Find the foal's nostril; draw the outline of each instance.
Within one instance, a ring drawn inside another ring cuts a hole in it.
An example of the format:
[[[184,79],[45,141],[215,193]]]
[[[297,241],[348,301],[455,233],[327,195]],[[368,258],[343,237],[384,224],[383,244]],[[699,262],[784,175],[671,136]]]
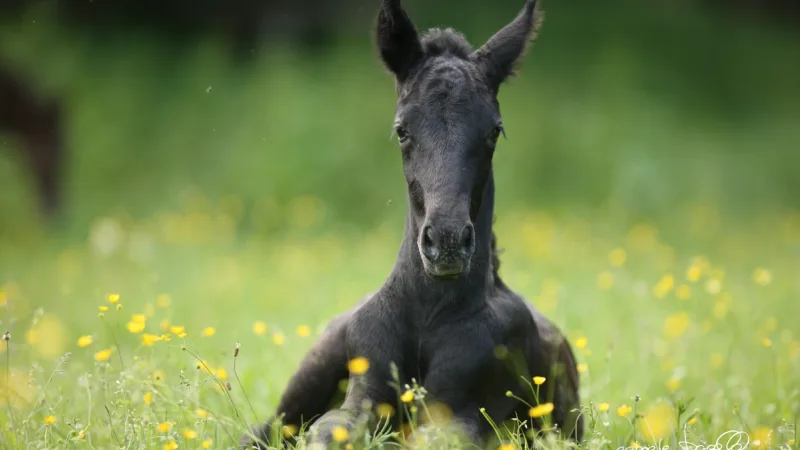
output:
[[[474,229],[473,225],[469,224],[461,230],[460,239],[460,248],[463,254],[470,256],[474,252],[475,246],[474,233]]]
[[[436,240],[435,232],[431,226],[426,226],[423,231],[422,236],[422,245],[421,245],[424,256],[431,260],[435,259],[438,254],[438,251],[435,244]]]

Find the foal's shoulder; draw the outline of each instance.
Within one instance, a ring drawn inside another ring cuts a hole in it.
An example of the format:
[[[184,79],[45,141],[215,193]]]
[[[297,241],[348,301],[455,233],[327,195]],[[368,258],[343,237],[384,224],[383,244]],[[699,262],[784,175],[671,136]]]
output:
[[[489,297],[489,303],[492,315],[502,322],[510,325],[519,324],[523,324],[530,321],[532,317],[528,309],[527,302],[522,296],[509,289],[498,289]]]

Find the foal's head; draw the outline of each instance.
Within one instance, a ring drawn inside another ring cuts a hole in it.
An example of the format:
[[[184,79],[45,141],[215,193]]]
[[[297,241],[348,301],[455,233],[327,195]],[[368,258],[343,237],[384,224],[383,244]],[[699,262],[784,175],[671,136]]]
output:
[[[481,207],[485,187],[491,173],[491,163],[498,137],[504,133],[497,97],[499,86],[507,78],[533,36],[539,19],[535,0],[528,0],[519,15],[478,49],[474,50],[462,35],[451,29],[441,30],[435,29],[420,37],[398,0],[384,0],[377,19],[377,41],[383,63],[396,77],[398,97],[394,128],[399,140],[413,219],[418,233],[417,244],[426,272],[432,277],[440,279],[458,278],[469,271],[471,259],[476,247],[476,234],[473,224]]]

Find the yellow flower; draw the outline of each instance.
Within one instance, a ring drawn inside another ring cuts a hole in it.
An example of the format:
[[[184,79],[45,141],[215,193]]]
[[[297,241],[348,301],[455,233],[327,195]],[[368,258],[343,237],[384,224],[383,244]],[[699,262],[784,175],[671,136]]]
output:
[[[100,312],[107,312],[109,310],[108,306],[102,305],[98,307]]]
[[[772,281],[772,274],[767,270],[763,268],[757,268],[753,274],[753,279],[756,284],[763,286],[769,285]]]
[[[686,279],[691,282],[695,282],[699,280],[702,274],[702,267],[696,265],[692,265],[692,267],[691,265],[687,271],[686,278]]]
[[[56,423],[56,417],[52,415],[45,417],[43,421],[46,425],[52,425]]]
[[[228,375],[227,374],[226,370],[224,368],[220,368],[216,370],[216,377],[222,380],[226,379]]]
[[[696,423],[697,421],[697,416],[694,416],[696,417],[692,417],[689,421],[688,419],[687,424],[692,425]]]
[[[156,305],[160,308],[166,308],[170,306],[171,302],[171,298],[169,295],[165,294],[159,294],[156,298]]]
[[[673,392],[677,391],[680,385],[680,380],[676,378],[672,377],[667,381],[666,385],[669,390]]]
[[[771,347],[772,345],[772,341],[768,338],[763,338],[762,343],[763,346],[766,347]]]
[[[213,441],[211,440],[204,440],[201,445],[202,447],[202,448],[206,449],[211,447],[212,444],[213,446]]]
[[[195,413],[199,418],[204,419],[208,418],[209,416],[209,412],[201,408],[197,408],[199,409],[196,409]]]
[[[302,337],[306,337],[310,336],[311,332],[311,328],[306,325],[301,325],[297,327],[296,332],[298,336]]]
[[[544,377],[538,376],[534,376],[533,379],[534,384],[538,386],[543,384],[546,380],[546,378]]]
[[[612,288],[614,284],[614,274],[608,271],[604,271],[598,275],[597,280],[597,285],[598,289],[603,290],[608,290]]]
[[[689,315],[683,312],[671,315],[665,320],[664,331],[666,335],[674,339],[680,338],[688,328],[690,320]]]
[[[136,334],[140,333],[144,330],[145,326],[145,324],[146,323],[142,322],[131,321],[127,323],[127,328],[129,332]]]
[[[203,329],[202,334],[204,336],[209,337],[214,335],[216,331],[214,327],[207,327]]]
[[[0,290],[0,307],[6,306],[8,299],[8,293],[2,290]]]
[[[197,432],[193,430],[189,429],[187,429],[183,431],[183,435],[184,439],[191,440],[196,438],[197,436]]]
[[[639,448],[642,446],[636,441],[632,441],[631,443],[631,447],[634,448]]]
[[[77,341],[77,345],[82,348],[83,348],[87,347],[93,343],[93,338],[90,334],[85,336],[81,336]]]
[[[506,444],[503,444],[499,446],[497,450],[516,450],[516,446],[514,444],[510,443]]]
[[[213,373],[213,371],[208,364],[206,360],[201,360],[196,362],[196,369],[201,370],[201,369],[208,373]]]
[[[180,334],[185,333],[185,327],[183,326],[178,326],[174,325],[169,327],[170,332],[175,335],[180,336]]]
[[[275,332],[272,336],[272,340],[274,345],[278,346],[282,346],[285,342],[285,336],[284,334],[279,332]]]
[[[792,439],[788,441],[787,444],[791,447],[795,445],[796,441],[795,439]]]
[[[160,328],[164,331],[168,331],[170,326],[170,321],[167,319],[163,319],[160,323]]]
[[[718,353],[713,353],[710,357],[710,364],[712,368],[718,368],[722,366],[724,362],[724,357],[722,354]]]
[[[539,418],[545,416],[553,412],[554,407],[553,403],[548,402],[534,407],[529,410],[529,416],[532,418]]]
[[[177,443],[175,441],[171,441],[169,442],[163,446],[163,450],[175,450],[179,448]]]
[[[144,333],[142,336],[142,342],[144,346],[148,347],[152,346],[158,341],[162,339],[161,336],[154,335],[152,334]]]
[[[332,431],[332,437],[334,441],[339,442],[343,442],[347,440],[349,436],[348,430],[341,426],[335,426]]]
[[[758,448],[770,448],[772,443],[774,443],[774,430],[764,426],[760,426],[754,430],[750,436],[751,440],[751,445]]]
[[[409,403],[413,401],[414,397],[414,392],[411,390],[407,390],[402,394],[400,398],[403,403]]]
[[[290,438],[296,434],[298,430],[297,431],[297,426],[296,426],[292,424],[287,424],[282,427],[282,433],[285,439],[286,438]]]
[[[110,303],[114,304],[118,303],[120,299],[120,295],[118,294],[109,294],[107,298]]]
[[[582,337],[582,338],[577,339],[575,342],[575,347],[579,349],[585,349],[588,343],[588,341],[587,339]]]
[[[608,411],[609,407],[609,405],[607,402],[603,402],[599,404],[598,405],[598,410],[599,412],[603,412]]]
[[[627,257],[626,251],[621,248],[614,248],[609,254],[609,261],[612,266],[617,267],[624,265],[626,261]]]
[[[146,405],[150,405],[152,402],[153,393],[152,392],[148,392],[144,394],[143,398],[144,402]]]
[[[252,329],[253,333],[260,336],[265,334],[267,330],[267,326],[264,322],[260,321],[256,321],[253,325]]]
[[[382,418],[386,417],[386,418],[394,416],[395,411],[394,407],[390,404],[386,403],[380,403],[376,408],[376,412],[378,416]]]
[[[80,430],[78,433],[78,435],[76,437],[77,440],[81,440],[81,441],[85,439],[85,434],[84,430]]]
[[[620,406],[617,409],[617,414],[621,417],[625,417],[632,411],[631,407],[625,404]]]
[[[676,290],[676,296],[681,300],[687,300],[691,299],[692,294],[691,289],[688,285],[682,284]]]
[[[665,274],[656,284],[653,289],[654,296],[657,298],[662,298],[668,294],[672,290],[674,286],[674,278],[672,274]]]
[[[134,322],[138,322],[145,323],[147,318],[145,314],[133,314],[132,317],[131,321]]]
[[[584,363],[579,363],[576,368],[579,373],[584,373],[588,371],[588,365]]]
[[[173,425],[169,422],[162,422],[157,425],[157,431],[161,433],[165,433],[169,432],[172,426]]]
[[[352,375],[361,375],[367,372],[369,366],[369,362],[366,358],[362,357],[358,357],[351,359],[348,363],[348,369]]]
[[[110,358],[112,351],[110,348],[108,349],[102,350],[95,353],[95,359],[100,362],[108,361]]]

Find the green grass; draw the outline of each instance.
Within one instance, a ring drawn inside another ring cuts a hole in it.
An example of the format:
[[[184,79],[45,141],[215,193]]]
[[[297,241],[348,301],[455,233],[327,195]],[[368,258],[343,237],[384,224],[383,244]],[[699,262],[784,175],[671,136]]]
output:
[[[61,448],[157,448],[174,439],[183,448],[198,448],[203,439],[213,440],[215,449],[232,445],[248,424],[271,413],[287,380],[328,320],[382,283],[393,261],[402,231],[396,222],[359,235],[321,229],[315,202],[299,202],[294,232],[273,240],[231,231],[244,220],[236,202],[210,203],[197,193],[175,212],[139,221],[111,215],[96,223],[87,241],[36,246],[3,242],[0,261],[3,275],[3,324],[12,334],[6,353],[11,375],[1,415],[4,449],[44,444]],[[642,428],[633,436],[632,417],[619,417],[616,408],[627,404],[641,413],[662,402],[687,406],[681,426],[697,412],[697,420],[686,428],[690,441],[714,440],[728,430],[742,430],[755,437],[765,426],[775,432],[773,444],[790,442],[800,402],[800,330],[795,322],[800,216],[781,217],[745,231],[723,224],[709,237],[709,213],[683,214],[686,240],[675,246],[646,223],[625,231],[612,216],[567,217],[546,212],[500,212],[497,228],[504,252],[502,274],[507,282],[559,324],[575,345],[585,339],[586,347],[577,351],[579,361],[589,369],[582,374],[581,392],[588,415],[588,447],[612,449],[636,440],[643,446],[650,441]],[[171,340],[144,347],[142,335],[171,333]],[[145,331],[127,329],[135,314],[145,314]],[[682,427],[663,437],[673,445],[684,436]],[[109,293],[120,293],[120,311],[106,300]],[[95,361],[96,351],[111,349],[108,361]],[[80,336],[92,336],[93,342],[84,349],[76,344]],[[303,338],[296,333],[299,326],[309,326],[312,335]],[[194,412],[201,407],[214,418],[202,421]],[[182,438],[185,428],[199,433],[195,441]],[[186,337],[178,338],[170,326],[185,326]],[[197,368],[198,358],[221,379]],[[169,433],[158,433],[158,423],[172,423]],[[608,412],[596,412],[603,401],[610,405]],[[205,327],[214,327],[213,337],[202,334]],[[52,414],[57,422],[46,426],[43,421]],[[111,308],[98,318],[100,304]],[[685,246],[691,240],[709,245]],[[672,285],[661,279],[671,273]],[[218,387],[230,382],[230,392]]]

